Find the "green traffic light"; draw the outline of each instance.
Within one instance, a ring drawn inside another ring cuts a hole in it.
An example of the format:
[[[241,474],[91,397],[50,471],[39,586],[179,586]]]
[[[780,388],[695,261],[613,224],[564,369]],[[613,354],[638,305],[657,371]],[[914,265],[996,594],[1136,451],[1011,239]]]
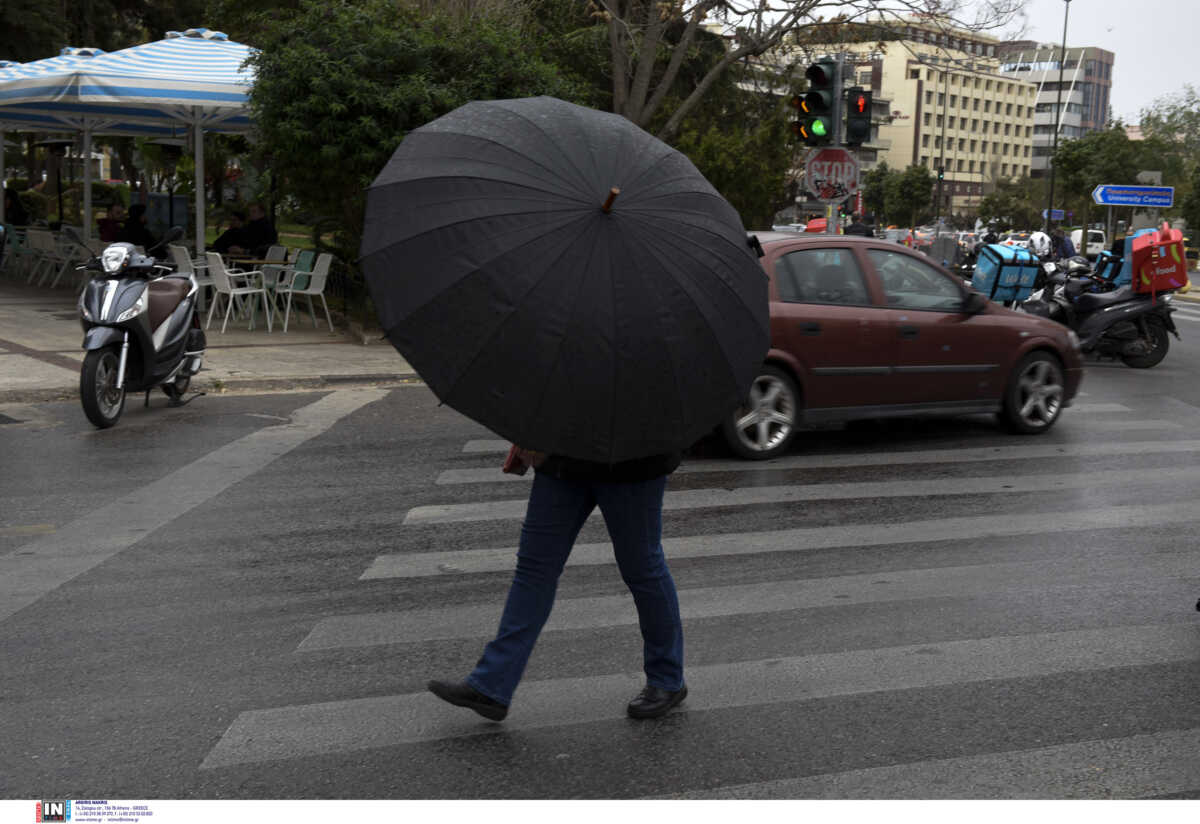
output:
[[[814,120],[811,126],[811,131],[814,135],[824,137],[828,133],[823,119],[817,118],[819,119]]]

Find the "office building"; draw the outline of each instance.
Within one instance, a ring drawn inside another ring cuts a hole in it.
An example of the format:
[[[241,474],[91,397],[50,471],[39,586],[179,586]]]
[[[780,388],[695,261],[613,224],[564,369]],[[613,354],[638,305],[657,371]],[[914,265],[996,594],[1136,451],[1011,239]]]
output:
[[[1029,41],[1005,43],[998,51],[1002,59],[1001,71],[1007,76],[1035,84],[1037,91],[1035,113],[1032,176],[1043,176],[1047,171],[1054,144],[1054,131],[1058,128],[1058,141],[1081,137],[1088,132],[1103,130],[1110,122],[1110,97],[1114,53],[1094,47],[1069,47],[1060,71],[1061,45],[1040,44]]]

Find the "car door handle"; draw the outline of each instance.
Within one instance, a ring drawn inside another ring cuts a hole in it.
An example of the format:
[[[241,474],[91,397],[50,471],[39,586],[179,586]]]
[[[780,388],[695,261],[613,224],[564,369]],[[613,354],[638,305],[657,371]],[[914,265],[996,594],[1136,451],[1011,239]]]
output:
[[[918,336],[919,330],[917,326],[902,325],[898,327],[900,338],[908,340],[916,338]]]
[[[808,321],[806,322],[799,322],[797,325],[803,335],[808,336],[815,336],[819,335],[821,331],[820,322]]]

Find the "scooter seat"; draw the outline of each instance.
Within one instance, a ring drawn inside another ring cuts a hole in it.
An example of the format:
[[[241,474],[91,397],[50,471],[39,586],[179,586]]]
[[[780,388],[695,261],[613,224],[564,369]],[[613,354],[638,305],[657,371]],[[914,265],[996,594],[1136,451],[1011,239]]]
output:
[[[1126,285],[1109,292],[1097,293],[1090,292],[1080,295],[1075,301],[1075,306],[1079,312],[1087,313],[1098,310],[1110,305],[1130,300],[1134,297],[1132,289]]]
[[[149,296],[149,319],[151,331],[155,330],[165,321],[184,299],[190,290],[191,283],[189,279],[168,277],[153,281],[148,284]]]

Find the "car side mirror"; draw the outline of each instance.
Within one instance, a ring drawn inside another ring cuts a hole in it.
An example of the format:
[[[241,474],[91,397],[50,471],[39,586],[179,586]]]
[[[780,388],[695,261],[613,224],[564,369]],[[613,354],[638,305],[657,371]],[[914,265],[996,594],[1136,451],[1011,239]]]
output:
[[[969,315],[976,315],[985,310],[990,300],[981,293],[974,291],[969,291],[962,305],[962,313]]]

